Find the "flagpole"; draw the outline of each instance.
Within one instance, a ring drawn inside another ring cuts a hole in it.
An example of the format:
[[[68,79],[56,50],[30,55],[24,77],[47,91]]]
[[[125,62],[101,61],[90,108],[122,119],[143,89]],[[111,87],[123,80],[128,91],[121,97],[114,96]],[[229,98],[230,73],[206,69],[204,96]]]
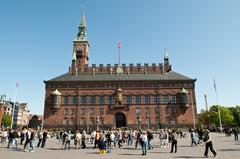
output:
[[[122,43],[118,42],[118,57],[119,59],[118,64],[120,68],[120,52],[121,44]]]
[[[214,85],[216,97],[217,102],[218,114],[220,127],[220,131],[222,134],[222,126],[221,117],[219,105],[218,96],[217,91],[215,77],[214,79]]]
[[[17,98],[18,85],[18,81],[17,80],[15,92],[14,101],[12,112],[11,126],[11,130],[13,128],[14,118],[15,107]]]

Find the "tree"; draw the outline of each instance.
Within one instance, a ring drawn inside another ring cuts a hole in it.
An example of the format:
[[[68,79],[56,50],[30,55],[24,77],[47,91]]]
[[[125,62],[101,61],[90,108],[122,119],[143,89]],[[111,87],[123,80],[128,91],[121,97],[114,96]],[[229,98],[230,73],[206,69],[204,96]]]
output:
[[[198,117],[198,122],[199,124],[205,126],[206,128],[209,124],[209,113],[206,111],[202,109]]]
[[[221,106],[219,106],[219,108],[221,116],[221,121],[223,126],[226,126],[233,125],[233,120],[234,118],[231,112],[228,108]],[[213,105],[210,109],[210,117],[212,125],[217,126],[221,125],[219,123],[218,107],[217,105]]]
[[[11,125],[11,116],[7,114],[3,114],[2,119],[2,126],[7,127]]]
[[[234,118],[233,120],[233,124],[235,125],[239,125],[240,123],[240,106],[237,105],[236,107],[232,107],[228,108],[231,112]]]

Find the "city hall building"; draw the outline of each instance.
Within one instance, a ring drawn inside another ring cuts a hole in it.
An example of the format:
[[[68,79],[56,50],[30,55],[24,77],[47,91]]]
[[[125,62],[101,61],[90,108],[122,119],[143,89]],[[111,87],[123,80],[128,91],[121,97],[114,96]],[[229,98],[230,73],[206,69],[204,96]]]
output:
[[[73,53],[70,66],[68,72],[52,79],[44,81],[46,92],[45,96],[44,119],[44,128],[53,128],[81,129],[89,131],[99,128],[101,129],[118,128],[124,127],[129,128],[152,128],[177,127],[184,127],[193,126],[196,115],[195,84],[196,79],[189,78],[172,70],[167,52],[164,53],[163,63],[141,64],[115,64],[99,65],[93,64],[89,65],[89,50],[90,46],[87,37],[87,31],[85,17],[83,14],[76,39],[73,42]]]

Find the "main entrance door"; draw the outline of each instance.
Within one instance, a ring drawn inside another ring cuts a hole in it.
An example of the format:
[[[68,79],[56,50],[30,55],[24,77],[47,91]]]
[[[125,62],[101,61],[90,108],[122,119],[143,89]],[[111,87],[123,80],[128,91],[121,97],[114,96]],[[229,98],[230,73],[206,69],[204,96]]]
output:
[[[119,112],[118,113],[117,112],[115,116],[116,118],[116,128],[124,127],[128,126],[126,124],[126,117],[123,113]]]

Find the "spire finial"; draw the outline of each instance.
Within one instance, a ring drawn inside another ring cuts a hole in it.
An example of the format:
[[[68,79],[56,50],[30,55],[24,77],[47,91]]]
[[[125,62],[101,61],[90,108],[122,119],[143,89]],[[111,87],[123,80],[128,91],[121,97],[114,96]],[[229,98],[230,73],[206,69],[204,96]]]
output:
[[[168,57],[167,48],[165,46],[164,51],[164,59],[168,59]]]

